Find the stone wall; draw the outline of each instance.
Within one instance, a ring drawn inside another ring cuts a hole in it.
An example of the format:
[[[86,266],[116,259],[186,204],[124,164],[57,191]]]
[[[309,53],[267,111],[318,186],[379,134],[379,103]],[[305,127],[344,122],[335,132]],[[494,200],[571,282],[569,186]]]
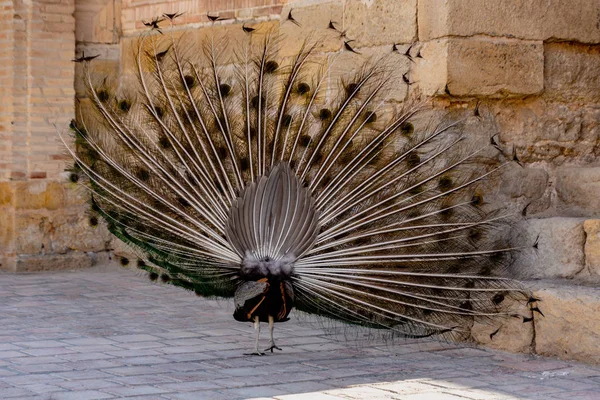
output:
[[[73,82],[74,75],[78,109],[86,106],[85,91],[80,82],[81,66],[71,64],[76,38],[77,54],[101,54],[94,64],[95,75],[110,75],[115,86],[133,74],[132,50],[140,33],[148,29],[141,23],[165,12],[184,12],[173,28],[199,39],[207,35],[207,11],[228,19],[214,25],[219,34],[240,37],[242,24],[266,25],[284,35],[279,56],[291,56],[299,45],[299,38],[315,30],[325,31],[330,20],[336,21],[363,57],[390,52],[394,43],[400,51],[394,57],[398,69],[414,84],[399,83],[392,100],[400,101],[418,95],[430,98],[436,110],[450,111],[465,118],[465,127],[476,135],[480,129],[497,134],[496,140],[508,155],[514,152],[521,164],[506,171],[495,197],[527,215],[520,229],[531,242],[539,235],[538,256],[519,259],[515,270],[523,279],[538,280],[532,284],[548,309],[545,320],[521,330],[507,326],[490,339],[490,326],[476,326],[472,333],[475,340],[496,347],[600,362],[600,311],[600,293],[595,288],[600,272],[600,213],[600,2],[593,0],[500,0],[496,2],[476,0],[296,0],[214,0],[210,1],[109,0],[45,0],[30,2],[0,0],[0,94],[9,100],[0,110],[0,260],[3,269],[22,270],[88,265],[116,246],[102,227],[91,228],[86,223],[84,196],[59,178],[65,162],[52,122],[63,130],[74,115]],[[334,34],[326,36],[318,50],[324,62],[335,56],[338,64],[350,69],[357,59],[343,52],[343,41]],[[282,22],[291,8],[301,27]],[[580,326],[586,338],[567,333],[574,326]],[[412,45],[413,61],[401,55]],[[478,104],[480,116],[473,115]]]

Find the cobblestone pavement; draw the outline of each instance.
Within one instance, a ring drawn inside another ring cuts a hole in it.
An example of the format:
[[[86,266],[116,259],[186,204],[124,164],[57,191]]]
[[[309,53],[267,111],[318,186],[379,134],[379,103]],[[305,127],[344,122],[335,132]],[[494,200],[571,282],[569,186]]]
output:
[[[205,300],[171,286],[152,283],[136,271],[105,267],[82,271],[20,275],[0,274],[0,399],[81,400],[127,398],[147,399],[233,399],[240,398],[313,399],[428,399],[600,399],[600,368],[586,365],[522,355],[515,355],[484,349],[459,347],[434,341],[397,341],[392,344],[368,340],[356,334],[341,340],[337,334],[325,334],[318,323],[293,317],[291,322],[277,325],[276,336],[283,351],[260,357],[243,355],[253,344],[253,326],[233,321],[231,302]],[[264,328],[262,345],[267,348],[268,334]]]

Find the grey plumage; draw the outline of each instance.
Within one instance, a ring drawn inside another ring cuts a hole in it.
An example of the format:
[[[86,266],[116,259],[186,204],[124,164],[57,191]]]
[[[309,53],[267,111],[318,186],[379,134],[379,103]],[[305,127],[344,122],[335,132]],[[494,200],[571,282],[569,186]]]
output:
[[[187,46],[167,34],[142,36],[137,55],[138,95],[127,98],[96,85],[86,66],[86,81],[96,114],[83,115],[74,127],[77,149],[71,151],[77,173],[88,178],[82,184],[92,192],[92,211],[105,219],[111,232],[140,252],[139,267],[168,278],[169,282],[207,296],[234,297],[238,321],[270,322],[272,351],[275,346],[272,335],[273,322],[286,321],[292,306],[304,311],[405,336],[463,336],[474,318],[516,317],[512,300],[525,302],[531,297],[521,284],[501,275],[517,248],[506,239],[511,213],[487,209],[481,193],[489,178],[508,163],[501,155],[490,156],[485,147],[474,147],[453,121],[418,130],[414,122],[420,106],[389,103],[388,94],[398,80],[387,58],[372,60],[343,78],[337,86],[329,86],[330,66],[314,70],[315,43],[305,43],[291,63],[277,59],[277,37],[247,30],[247,41],[240,44],[233,60],[224,57],[227,42],[211,38],[204,46],[203,56],[184,50]]]

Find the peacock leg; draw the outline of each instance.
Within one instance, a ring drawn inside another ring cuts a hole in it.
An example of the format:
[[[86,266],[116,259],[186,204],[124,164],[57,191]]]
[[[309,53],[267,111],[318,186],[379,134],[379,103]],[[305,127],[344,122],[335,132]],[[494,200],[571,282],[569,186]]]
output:
[[[260,332],[260,323],[259,316],[255,316],[254,319],[254,325],[256,332],[256,338],[254,352],[252,353],[247,353],[244,355],[257,355],[261,356],[265,354],[264,352],[260,352],[258,348]]]
[[[273,333],[274,335],[274,317],[270,315],[268,316],[270,335],[270,342],[271,346],[268,348],[264,350],[273,352],[274,349],[283,350],[275,344]]]

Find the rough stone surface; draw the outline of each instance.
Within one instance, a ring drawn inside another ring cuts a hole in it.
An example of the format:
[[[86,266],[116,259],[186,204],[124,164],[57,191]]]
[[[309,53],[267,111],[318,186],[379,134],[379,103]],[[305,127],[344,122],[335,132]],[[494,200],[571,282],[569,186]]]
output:
[[[464,96],[479,96],[496,97],[519,96],[534,94],[542,91],[544,82],[544,59],[542,42],[482,37],[454,38],[436,40],[424,44],[421,53],[424,59],[417,59],[414,65],[416,86],[426,95],[431,96],[439,95]]]
[[[585,265],[588,273],[593,277],[600,277],[600,220],[596,219],[584,221],[583,227],[586,235],[585,248],[584,246],[585,260]]]
[[[600,153],[600,108],[594,105],[584,106],[577,103],[565,103],[546,100],[542,97],[521,100],[509,100],[494,102],[488,102],[484,105],[494,117],[498,125],[499,140],[508,151],[514,147],[520,160],[527,163],[541,161],[559,165],[572,161],[587,162],[594,162]]]
[[[557,207],[563,215],[578,216],[595,216],[600,215],[600,176],[600,168],[596,167],[591,167],[587,168],[581,167],[565,167],[557,170],[556,177]]]
[[[30,272],[49,271],[70,270],[88,268],[94,265],[94,256],[85,253],[75,252],[71,252],[64,254],[20,255],[15,264],[15,272]]]
[[[568,218],[554,217],[556,218],[530,219],[519,224],[514,231],[516,235],[514,242],[521,246],[533,246],[537,237],[538,241],[538,250],[525,250],[517,255],[517,259],[512,268],[519,279],[562,278],[571,278],[582,272],[585,268],[585,258],[584,254],[585,234],[583,227],[583,220],[576,218]]]
[[[413,87],[425,96],[447,95],[449,91],[448,78],[448,39],[436,39],[425,43],[420,48],[423,58],[416,61],[412,69],[411,74],[412,79],[417,82]],[[402,53],[406,51],[404,47]]]
[[[420,0],[418,11],[420,40],[429,40],[445,36],[471,36],[480,34],[492,36],[503,36],[534,40],[546,40],[553,39],[577,41],[585,43],[600,43],[600,26],[597,21],[600,15],[600,4],[594,0],[561,0],[549,2],[542,0],[531,0],[527,1],[511,0],[488,2],[477,0]]]
[[[574,43],[545,43],[544,48],[544,97],[569,102],[587,102],[600,103],[600,75],[598,71],[600,64],[600,45],[592,46]]]
[[[293,4],[293,16],[302,26],[297,26],[290,22],[284,22],[288,15],[291,6],[285,6],[282,11],[281,16],[282,21],[279,31],[283,37],[280,46],[279,55],[283,57],[287,57],[296,55],[304,43],[304,39],[310,36],[314,39],[320,40],[314,51],[321,52],[332,52],[339,51],[343,45],[343,41],[335,31],[327,29],[329,22],[334,21],[338,22],[340,27],[343,20],[343,2],[335,1],[304,6],[297,4]]]
[[[417,0],[392,1],[384,0],[373,0],[369,1],[346,1],[344,27],[340,26],[340,30],[347,28],[348,37],[354,39],[357,47],[372,47],[386,44],[390,50],[392,43],[411,43],[416,40],[417,30]]]
[[[527,205],[526,215],[530,217],[534,215],[538,212],[547,209],[549,205],[549,196],[546,195],[549,187],[549,175],[547,171],[541,168],[521,167],[515,163],[502,172],[498,186],[498,192],[490,195],[496,203],[501,203],[505,207],[517,206],[521,210]]]
[[[491,321],[487,320],[479,320],[475,322],[471,330],[472,339],[477,343],[491,348],[513,352],[526,353],[530,353],[533,351],[532,344],[534,331],[532,324],[524,324],[522,318],[510,317],[504,319]],[[514,309],[520,316],[529,316],[531,312],[526,304],[523,304]]]
[[[541,288],[535,291],[535,297],[542,299],[539,306],[545,316],[535,319],[536,336],[535,341],[535,349],[538,354],[555,356],[567,360],[580,360],[589,362],[600,363],[600,315],[600,289],[596,286],[585,286],[572,284],[544,282],[537,286]]]
[[[531,41],[522,41],[506,39],[471,38],[467,39],[449,39],[448,44],[448,73],[447,82],[450,93],[455,96],[489,96],[503,97],[507,95],[525,95],[537,93],[543,90],[543,46],[541,42]]]

